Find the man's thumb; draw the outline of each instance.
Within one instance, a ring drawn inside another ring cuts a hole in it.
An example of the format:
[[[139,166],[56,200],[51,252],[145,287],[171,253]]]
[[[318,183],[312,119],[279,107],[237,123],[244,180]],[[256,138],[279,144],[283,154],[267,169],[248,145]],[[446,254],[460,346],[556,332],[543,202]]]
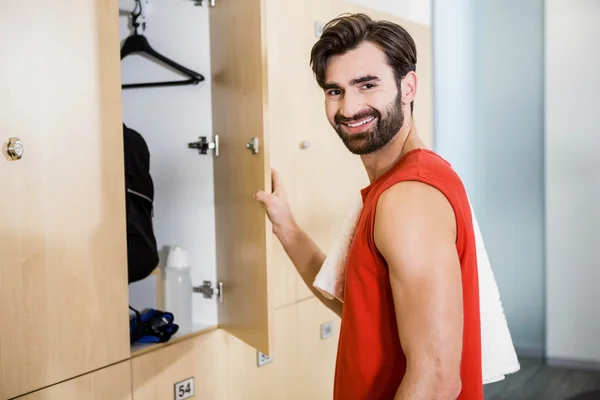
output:
[[[266,204],[269,201],[270,195],[264,191],[259,191],[254,195],[255,200],[259,201]]]

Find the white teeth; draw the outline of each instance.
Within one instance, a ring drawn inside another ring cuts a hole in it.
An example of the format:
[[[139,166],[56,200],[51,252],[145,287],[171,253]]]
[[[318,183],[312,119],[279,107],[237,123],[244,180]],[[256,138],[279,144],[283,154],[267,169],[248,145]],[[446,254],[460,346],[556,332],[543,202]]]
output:
[[[365,124],[371,122],[374,118],[375,117],[371,117],[357,123],[351,124],[346,124],[350,127],[357,127]]]

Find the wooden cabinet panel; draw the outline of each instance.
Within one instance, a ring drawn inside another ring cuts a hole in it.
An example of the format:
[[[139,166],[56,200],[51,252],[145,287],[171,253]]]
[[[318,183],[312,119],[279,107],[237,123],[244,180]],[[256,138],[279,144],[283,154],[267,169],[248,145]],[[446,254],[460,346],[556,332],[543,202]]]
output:
[[[326,21],[335,16],[329,1],[313,0],[298,2],[284,2],[277,0],[267,0],[265,8],[267,27],[269,117],[271,164],[279,170],[285,182],[293,211],[299,223],[325,251],[329,249],[351,204],[366,181],[366,175],[359,158],[348,152],[326,119],[324,107],[324,95],[313,77],[309,62],[311,48],[318,39],[315,30],[315,23]],[[268,288],[272,291],[274,307],[281,307],[313,296],[277,242],[274,247],[276,283]]]
[[[117,0],[69,1],[34,1],[5,0],[0,3],[0,52],[4,61],[0,64],[0,130],[4,156],[0,158],[0,252],[2,259],[0,266],[0,399],[15,397],[128,358],[129,353],[123,157],[120,100],[119,40],[117,18]],[[6,156],[7,141],[11,136],[20,138],[25,148],[21,160],[11,161]]]
[[[174,398],[175,383],[183,381],[189,378],[194,378],[195,398],[206,400],[221,400],[226,399],[227,387],[225,383],[227,364],[227,354],[226,333],[220,329],[215,331],[201,334],[195,337],[183,340],[133,358],[131,362],[132,366],[133,400],[162,400]]]
[[[293,306],[275,311],[274,316],[274,328],[272,361],[260,367],[257,362],[257,350],[236,337],[221,330],[201,334],[134,357],[132,363],[133,400],[163,400],[173,397],[175,383],[194,377],[196,398],[220,400],[236,400],[293,399],[297,388],[297,368],[298,364],[297,341],[297,309]]]
[[[316,297],[275,310],[274,317],[272,361],[258,368],[256,351],[233,337],[229,342],[229,370],[228,377],[229,399],[268,400],[288,399],[293,400],[328,400],[332,398],[333,382],[339,331],[339,317],[329,310]],[[331,335],[323,340],[320,335],[322,324],[332,323]]]
[[[228,337],[228,359],[229,363],[227,383],[228,391],[228,400],[244,399],[249,400],[269,400],[294,399],[297,391],[297,368],[298,364],[297,343],[297,310],[294,304],[274,311],[274,321],[272,335],[272,352],[270,353],[271,361],[259,367],[257,360],[257,351],[234,337]]]
[[[52,386],[19,398],[15,400],[131,400],[131,378],[130,361],[125,361]]]
[[[265,95],[266,81],[263,39],[263,13],[261,0],[227,0],[210,9],[210,33],[213,43],[211,50],[213,123],[214,134],[219,136],[220,147],[218,156],[214,158],[214,183],[217,256],[217,279],[224,283],[224,302],[219,305],[219,325],[230,333],[251,346],[264,352],[269,352],[270,305],[268,301],[267,276],[272,239],[272,234],[268,219],[261,205],[252,198],[257,190],[270,190],[269,151],[266,118],[267,109]],[[246,147],[251,146],[252,138],[256,139],[257,153]]]
[[[308,61],[308,56],[313,36],[309,4],[304,1],[294,1],[266,0],[265,5],[268,63],[268,88],[269,108],[268,119],[270,132],[269,141],[271,165],[279,172],[286,186],[286,190],[293,211],[296,211],[296,160],[303,134],[314,129],[314,115],[308,110],[312,110],[311,103],[315,101],[322,105],[321,99],[313,99],[307,93],[313,84]],[[299,299],[295,289],[304,284],[279,242],[275,238],[273,248],[273,268],[272,275],[274,284],[269,286],[273,302],[273,307],[278,308],[294,303]],[[308,291],[303,293],[306,297],[311,295]]]
[[[330,400],[333,395],[333,386],[340,326],[340,318],[326,307],[318,299],[314,298],[297,303],[298,335],[298,400],[304,399],[319,400]],[[330,327],[323,338],[320,330]]]

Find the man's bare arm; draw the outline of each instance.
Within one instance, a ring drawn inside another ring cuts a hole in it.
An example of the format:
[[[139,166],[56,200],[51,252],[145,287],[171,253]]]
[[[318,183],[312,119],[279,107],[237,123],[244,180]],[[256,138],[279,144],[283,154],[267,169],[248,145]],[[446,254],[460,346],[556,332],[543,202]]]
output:
[[[341,317],[342,313],[342,303],[336,299],[326,299],[321,292],[313,286],[314,279],[320,270],[325,260],[326,256],[311,238],[299,227],[295,224],[290,224],[292,225],[280,228],[274,228],[274,233],[278,238],[290,259],[296,268],[299,274],[307,286],[318,299],[326,306]]]
[[[273,226],[273,231],[281,243],[288,256],[294,265],[304,282],[320,301],[341,317],[342,311],[342,303],[338,300],[325,298],[319,290],[313,287],[313,283],[324,262],[326,256],[310,237],[297,225],[291,211],[284,185],[278,171],[272,168],[272,175],[273,193],[268,193],[261,191],[255,194],[255,199],[264,204],[269,218]]]
[[[388,264],[401,344],[407,359],[406,373],[394,400],[410,400],[457,399],[461,389],[460,367],[462,350],[463,312],[461,269],[456,249],[456,224],[453,209],[444,195],[432,187],[420,182],[402,182],[385,191],[378,202],[376,213],[374,233],[376,245]]]

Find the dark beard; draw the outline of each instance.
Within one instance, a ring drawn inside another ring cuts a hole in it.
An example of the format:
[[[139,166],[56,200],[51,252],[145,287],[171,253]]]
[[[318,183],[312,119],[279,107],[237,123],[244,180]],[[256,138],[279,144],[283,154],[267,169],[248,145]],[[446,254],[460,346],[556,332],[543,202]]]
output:
[[[384,117],[378,110],[372,108],[360,112],[349,118],[344,117],[338,113],[334,118],[335,123],[334,128],[343,142],[350,152],[357,155],[365,155],[376,151],[382,148],[393,139],[400,130],[404,121],[404,115],[402,109],[401,95],[399,93],[394,100],[386,108]],[[356,121],[367,118],[372,116],[377,118],[377,125],[366,132],[362,132],[357,134],[349,134],[343,130],[342,123],[349,121]]]

